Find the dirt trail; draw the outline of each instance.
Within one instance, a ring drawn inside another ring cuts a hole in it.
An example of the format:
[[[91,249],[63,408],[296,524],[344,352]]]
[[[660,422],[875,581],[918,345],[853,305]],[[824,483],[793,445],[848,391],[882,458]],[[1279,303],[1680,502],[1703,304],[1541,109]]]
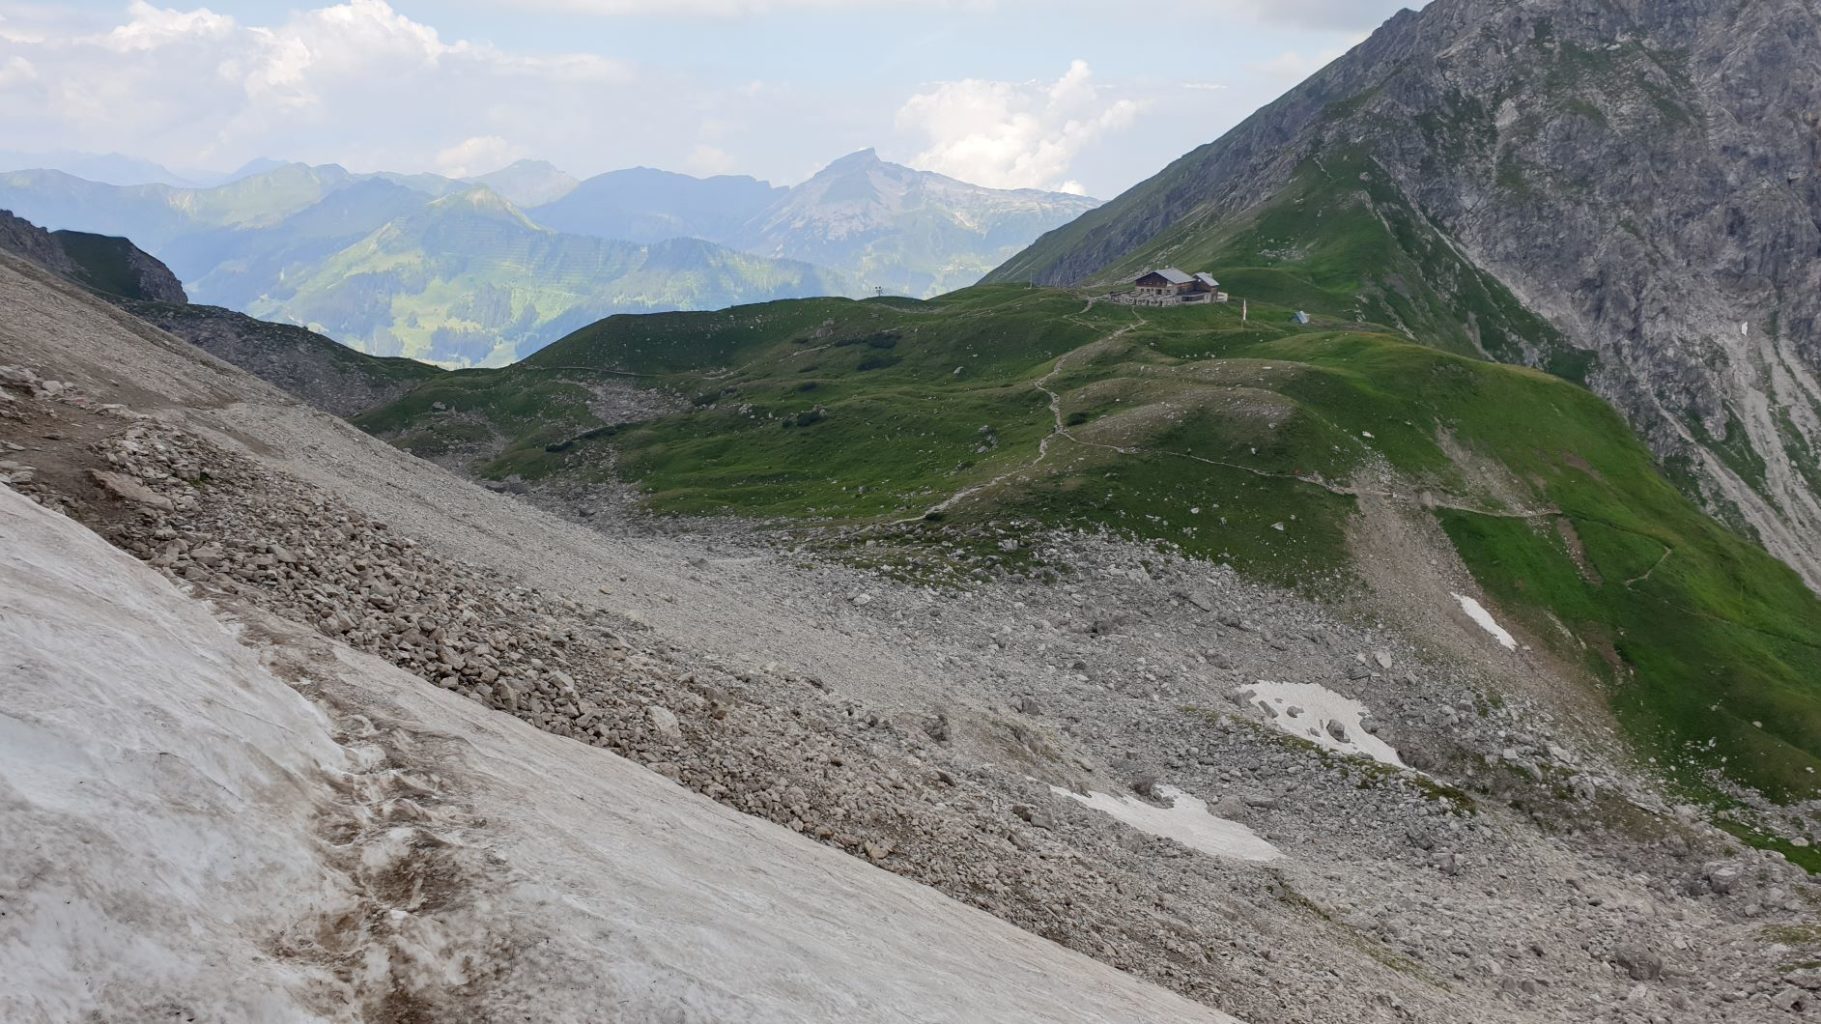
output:
[[[1377,490],[1331,481],[1317,475],[1280,472],[1168,449],[1113,445],[1084,439],[1069,429],[1062,413],[1062,396],[1049,386],[1065,368],[1070,356],[1085,350],[1088,345],[1058,358],[1052,368],[1032,385],[1047,396],[1053,423],[1051,431],[1040,440],[1038,455],[1029,462],[960,491],[914,517],[896,521],[894,525],[912,523],[945,513],[967,500],[1034,469],[1047,459],[1057,439],[1066,440],[1081,446],[1127,456],[1158,455],[1244,472],[1259,478],[1289,480],[1347,497],[1373,497],[1412,502],[1425,508],[1462,511],[1497,519],[1548,519],[1562,515],[1557,508],[1491,508],[1418,491]],[[1140,313],[1135,321],[1090,344],[1095,347],[1106,345],[1147,324]]]

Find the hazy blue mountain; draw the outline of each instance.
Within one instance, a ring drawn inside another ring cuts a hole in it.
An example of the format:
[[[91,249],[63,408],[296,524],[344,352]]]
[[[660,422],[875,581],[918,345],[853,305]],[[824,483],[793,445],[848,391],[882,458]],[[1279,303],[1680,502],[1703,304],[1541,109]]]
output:
[[[562,199],[528,211],[537,222],[563,232],[642,240],[684,236],[697,237],[761,255],[805,261],[832,268],[866,288],[925,297],[969,285],[1040,235],[1097,206],[1093,199],[1034,190],[993,190],[883,161],[870,149],[839,159],[803,184],[785,189],[746,177],[697,178],[643,168],[609,173],[587,180]]]
[[[434,201],[436,197],[378,178],[358,181],[336,191],[274,225],[256,228],[214,228],[175,238],[160,254],[186,282],[196,300],[244,310],[261,301],[281,300],[294,290],[294,282],[306,277],[329,258],[387,224]]]
[[[259,317],[305,325],[373,355],[400,355],[450,365],[500,365],[524,356],[586,324],[614,313],[718,308],[732,304],[851,291],[853,286],[828,271],[804,263],[762,258],[692,238],[639,243],[563,234],[541,227],[489,189],[477,188],[433,201],[385,225],[285,283],[285,292],[249,302],[247,311]]]
[[[715,308],[744,301],[825,294],[860,295],[877,288],[924,297],[968,285],[1036,236],[1093,206],[1093,200],[1033,191],[991,190],[880,161],[869,150],[837,161],[802,185],[785,189],[748,177],[697,178],[644,168],[608,173],[578,183],[550,164],[525,160],[467,183],[433,174],[354,173],[338,165],[256,162],[232,180],[209,188],[103,184],[49,169],[0,174],[0,205],[46,227],[130,238],[173,269],[197,301],[316,328],[364,351],[463,365],[521,357],[573,327],[614,312]],[[512,200],[561,196],[526,213]]]
[[[529,208],[556,202],[574,191],[581,182],[549,162],[534,160],[520,160],[502,169],[464,179],[468,183],[484,185],[521,208]]]
[[[1045,191],[990,189],[883,161],[870,148],[837,160],[807,181],[795,187],[725,241],[744,250],[770,256],[802,260],[836,269],[865,285],[881,287],[887,292],[927,297],[969,286],[1037,237],[1098,206],[1097,199]]]
[[[745,223],[781,198],[787,190],[746,176],[718,176],[704,179],[643,167],[605,173],[585,180],[563,198],[528,211],[535,221],[560,232],[645,242],[688,237],[717,241],[733,237]]]
[[[179,173],[154,162],[117,153],[101,154],[71,151],[29,152],[14,150],[0,150],[0,169],[41,169],[56,170],[95,182],[124,186],[148,184],[161,184],[183,187],[208,183],[206,173],[187,172]]]
[[[199,182],[206,185],[220,185],[272,171],[293,162],[264,157],[258,157],[247,162],[234,170],[211,181]]]

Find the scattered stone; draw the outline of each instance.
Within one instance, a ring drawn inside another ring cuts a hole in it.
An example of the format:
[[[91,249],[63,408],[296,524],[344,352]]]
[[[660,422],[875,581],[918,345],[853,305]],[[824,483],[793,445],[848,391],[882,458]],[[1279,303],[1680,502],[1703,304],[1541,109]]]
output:
[[[678,743],[683,739],[679,720],[676,715],[667,708],[657,705],[650,705],[645,710],[656,732],[669,743]]]
[[[105,490],[118,499],[164,511],[172,510],[175,506],[171,499],[150,489],[138,481],[119,473],[95,470],[90,470],[91,478]]]
[[[1644,946],[1633,944],[1619,946],[1613,955],[1613,962],[1625,971],[1632,980],[1640,982],[1658,980],[1663,974],[1665,965],[1662,957]]]

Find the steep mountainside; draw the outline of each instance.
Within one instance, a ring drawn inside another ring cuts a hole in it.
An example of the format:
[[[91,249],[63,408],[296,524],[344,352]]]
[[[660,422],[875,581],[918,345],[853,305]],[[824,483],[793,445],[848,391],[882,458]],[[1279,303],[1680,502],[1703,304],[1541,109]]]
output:
[[[1549,330],[1524,329],[1519,315],[1504,316],[1479,347],[1495,358],[1533,363],[1582,380],[1619,405],[1682,484],[1821,585],[1821,334],[1821,10],[1800,0],[1595,0],[1435,0],[1423,12],[1397,15],[1371,39],[1218,141],[1202,147],[1110,204],[1045,237],[994,273],[994,281],[1104,282],[1153,262],[1209,262],[1221,275],[1323,280],[1335,302],[1418,305],[1421,317],[1458,311],[1468,337],[1487,326],[1476,279],[1491,281],[1549,322]],[[1361,241],[1362,232],[1383,238],[1396,260],[1357,264],[1329,259]]]
[[[479,188],[435,201],[386,225],[286,281],[284,294],[263,296],[247,304],[253,316],[308,325],[370,354],[408,357],[451,365],[497,365],[519,359],[580,326],[614,312],[707,308],[732,302],[846,292],[847,286],[828,272],[805,264],[750,256],[702,241],[683,239],[646,245],[555,233],[537,225],[489,190]]]
[[[175,303],[188,302],[180,281],[163,265],[125,239],[70,231],[49,232],[4,210],[0,210],[0,248],[22,257],[105,294],[112,298]]]
[[[264,321],[218,306],[153,302],[123,302],[122,306],[147,322],[261,378],[317,408],[341,416],[353,416],[395,400],[423,381],[446,371],[411,358],[368,356],[307,328]]]
[[[78,269],[68,254],[51,233],[8,211],[0,210],[0,250],[4,250],[66,277],[74,278]]]
[[[474,475],[580,493],[624,480],[656,511],[794,520],[865,549],[864,559],[920,579],[947,580],[1004,564],[1051,572],[1031,533],[1046,528],[1112,531],[1336,600],[1382,586],[1392,615],[1451,609],[1462,589],[1410,566],[1455,565],[1527,644],[1572,666],[1577,688],[1610,701],[1637,741],[1694,788],[1709,769],[1785,797],[1815,793],[1821,750],[1821,604],[1794,573],[1705,515],[1658,473],[1647,450],[1596,395],[1540,372],[1446,353],[1350,315],[1291,325],[1288,307],[1254,301],[1249,322],[1231,305],[1136,311],[1047,289],[977,287],[931,302],[810,300],[699,314],[608,318],[503,371],[441,376],[355,422],[427,457],[469,452]],[[598,396],[629,378],[693,398],[684,409],[606,420]]]

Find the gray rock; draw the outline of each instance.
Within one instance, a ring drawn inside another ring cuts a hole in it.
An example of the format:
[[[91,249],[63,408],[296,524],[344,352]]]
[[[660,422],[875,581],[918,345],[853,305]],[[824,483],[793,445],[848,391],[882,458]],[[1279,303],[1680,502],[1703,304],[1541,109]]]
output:
[[[1638,944],[1626,944],[1616,949],[1612,957],[1613,962],[1625,971],[1633,981],[1649,981],[1659,979],[1663,974],[1665,965],[1662,957],[1648,948]]]
[[[681,741],[682,733],[679,720],[675,714],[665,707],[658,705],[649,705],[646,709],[646,714],[656,732],[667,742],[676,743]]]
[[[160,510],[169,511],[175,507],[171,499],[152,490],[136,480],[123,474],[109,471],[91,470],[90,477],[106,491],[118,499]]]

